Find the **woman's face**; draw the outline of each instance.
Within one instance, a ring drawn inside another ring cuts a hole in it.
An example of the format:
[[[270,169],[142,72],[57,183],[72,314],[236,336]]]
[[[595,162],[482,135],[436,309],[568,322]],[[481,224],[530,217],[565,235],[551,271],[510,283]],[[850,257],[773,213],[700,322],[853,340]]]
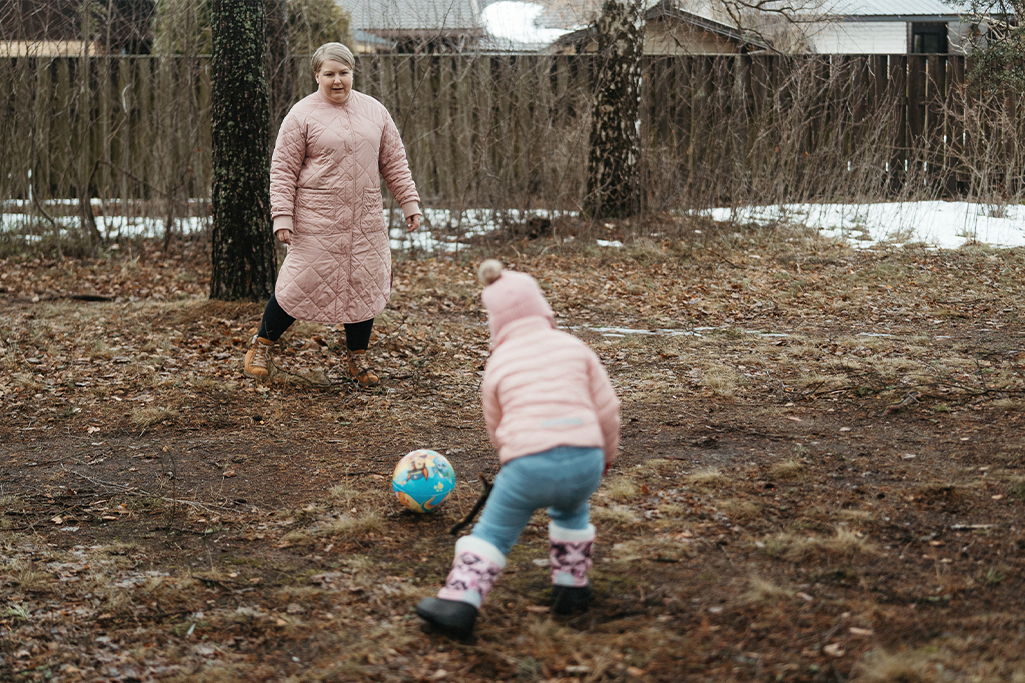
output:
[[[352,88],[353,80],[352,70],[343,63],[330,59],[325,61],[315,75],[320,92],[332,102],[340,104],[346,101]]]

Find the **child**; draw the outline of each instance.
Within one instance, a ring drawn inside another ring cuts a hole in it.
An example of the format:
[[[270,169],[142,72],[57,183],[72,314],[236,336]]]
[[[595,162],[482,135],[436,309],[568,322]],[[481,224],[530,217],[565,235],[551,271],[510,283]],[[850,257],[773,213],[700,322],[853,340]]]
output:
[[[595,529],[589,522],[589,499],[617,454],[619,439],[619,404],[608,377],[596,354],[578,339],[555,328],[554,315],[535,280],[526,274],[504,270],[498,261],[490,259],[481,264],[478,276],[485,286],[481,299],[488,313],[492,349],[481,386],[484,415],[490,439],[497,449],[502,466],[480,518],[471,533],[457,540],[453,566],[437,598],[427,597],[416,606],[416,613],[438,631],[461,639],[471,635],[478,610],[505,564],[505,558],[537,508],[547,507],[551,520],[549,525],[553,612],[565,614],[586,606],[593,594],[586,575],[591,564]]]

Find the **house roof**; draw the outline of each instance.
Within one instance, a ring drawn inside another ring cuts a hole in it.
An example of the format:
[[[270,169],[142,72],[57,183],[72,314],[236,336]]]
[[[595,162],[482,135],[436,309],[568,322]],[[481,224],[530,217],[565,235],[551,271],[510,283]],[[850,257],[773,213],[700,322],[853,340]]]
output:
[[[464,33],[481,33],[480,12],[477,0],[335,0],[349,15],[353,31],[371,32],[377,35],[402,35],[431,33],[441,35],[450,35]]]
[[[679,8],[683,4],[673,0],[649,0],[647,4],[646,21],[651,21],[663,18],[674,18],[682,20],[703,30],[729,39],[765,48],[764,41],[756,36],[746,34],[729,25],[711,18]],[[594,23],[565,35],[553,44],[557,46],[574,44],[590,38],[597,32]]]
[[[910,18],[937,18],[954,19],[967,12],[966,8],[958,7],[957,3],[949,3],[942,0],[827,0],[816,13],[833,16],[862,19],[871,18],[881,20],[889,19],[898,20],[906,20]]]

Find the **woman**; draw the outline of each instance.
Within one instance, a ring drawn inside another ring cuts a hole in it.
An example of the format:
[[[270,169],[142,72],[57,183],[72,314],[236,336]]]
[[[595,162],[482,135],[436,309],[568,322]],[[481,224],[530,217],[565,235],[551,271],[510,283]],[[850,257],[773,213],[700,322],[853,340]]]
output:
[[[296,104],[282,122],[272,157],[270,183],[274,235],[289,248],[259,328],[244,358],[244,375],[265,378],[269,373],[269,353],[272,346],[296,319],[329,324],[344,323],[349,376],[362,387],[376,386],[379,380],[366,359],[374,318],[384,309],[390,294],[391,258],[380,183],[381,176],[400,205],[410,232],[420,225],[419,199],[397,129],[385,107],[373,98],[352,89],[354,60],[351,50],[339,43],[326,43],[315,52],[311,63],[319,89]]]

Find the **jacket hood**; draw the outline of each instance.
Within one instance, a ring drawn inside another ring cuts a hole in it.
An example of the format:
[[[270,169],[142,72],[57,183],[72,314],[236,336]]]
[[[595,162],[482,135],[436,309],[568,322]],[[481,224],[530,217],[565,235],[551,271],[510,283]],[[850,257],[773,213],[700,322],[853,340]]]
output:
[[[481,280],[486,286],[481,294],[482,301],[488,313],[488,321],[493,344],[505,326],[519,319],[536,316],[545,317],[554,328],[554,314],[535,279],[524,273],[504,270],[497,261],[490,259],[482,263],[479,273]]]

